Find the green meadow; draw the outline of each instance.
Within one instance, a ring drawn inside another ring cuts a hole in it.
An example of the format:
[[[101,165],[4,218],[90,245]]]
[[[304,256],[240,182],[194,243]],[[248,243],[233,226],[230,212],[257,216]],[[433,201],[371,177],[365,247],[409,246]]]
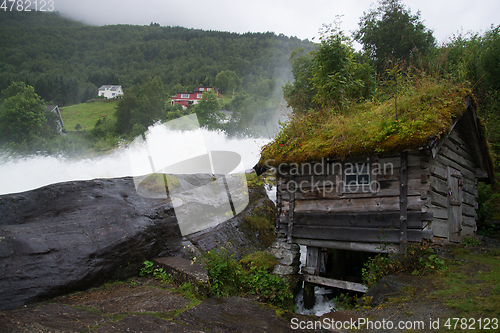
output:
[[[66,129],[68,131],[75,131],[76,124],[80,124],[81,128],[80,130],[89,130],[93,129],[97,121],[101,118],[105,117],[108,119],[114,119],[114,113],[118,100],[98,100],[69,106],[67,106],[60,108],[61,115]]]

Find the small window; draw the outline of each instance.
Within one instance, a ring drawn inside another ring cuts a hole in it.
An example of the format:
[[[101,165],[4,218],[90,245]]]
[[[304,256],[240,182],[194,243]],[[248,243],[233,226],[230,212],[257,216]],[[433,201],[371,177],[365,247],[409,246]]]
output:
[[[197,94],[197,98],[200,99],[202,98],[202,94]]]
[[[369,163],[365,162],[366,163],[345,163],[345,170],[344,189],[346,193],[352,192],[356,193],[361,191],[365,191],[369,190],[370,182]]]
[[[204,88],[201,87],[197,90],[201,91],[204,91]]]
[[[189,94],[181,94],[181,98],[189,98]]]
[[[211,91],[211,88],[207,88],[207,91]]]

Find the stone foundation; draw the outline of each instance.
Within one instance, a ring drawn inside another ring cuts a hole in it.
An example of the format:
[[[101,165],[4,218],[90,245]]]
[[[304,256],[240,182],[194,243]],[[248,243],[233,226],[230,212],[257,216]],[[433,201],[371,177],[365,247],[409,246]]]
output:
[[[298,283],[298,276],[300,261],[300,248],[298,244],[288,244],[286,238],[276,238],[270,247],[269,252],[273,254],[279,262],[274,268],[273,273],[279,275],[284,278],[289,282],[292,289],[294,289]]]

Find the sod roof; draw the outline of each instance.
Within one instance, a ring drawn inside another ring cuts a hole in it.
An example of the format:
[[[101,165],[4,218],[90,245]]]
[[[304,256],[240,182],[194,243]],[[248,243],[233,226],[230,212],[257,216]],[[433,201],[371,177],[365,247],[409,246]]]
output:
[[[255,169],[264,169],[266,165],[276,166],[282,163],[299,163],[320,160],[327,157],[344,159],[350,157],[370,155],[376,153],[384,155],[427,146],[432,142],[449,133],[455,120],[462,116],[467,110],[465,98],[472,95],[468,88],[444,82],[426,82],[407,87],[404,92],[383,102],[373,101],[354,105],[343,113],[334,114],[330,111],[323,111],[302,116],[293,117],[283,125],[282,130],[273,141],[263,147],[261,157]]]

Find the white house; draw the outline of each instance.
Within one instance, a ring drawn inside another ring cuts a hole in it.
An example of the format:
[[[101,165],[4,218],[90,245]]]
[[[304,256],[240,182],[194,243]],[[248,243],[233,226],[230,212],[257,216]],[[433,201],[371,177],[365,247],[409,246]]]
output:
[[[99,88],[98,92],[98,96],[103,96],[108,99],[111,98],[116,98],[121,95],[123,95],[123,91],[121,85],[103,85]]]

